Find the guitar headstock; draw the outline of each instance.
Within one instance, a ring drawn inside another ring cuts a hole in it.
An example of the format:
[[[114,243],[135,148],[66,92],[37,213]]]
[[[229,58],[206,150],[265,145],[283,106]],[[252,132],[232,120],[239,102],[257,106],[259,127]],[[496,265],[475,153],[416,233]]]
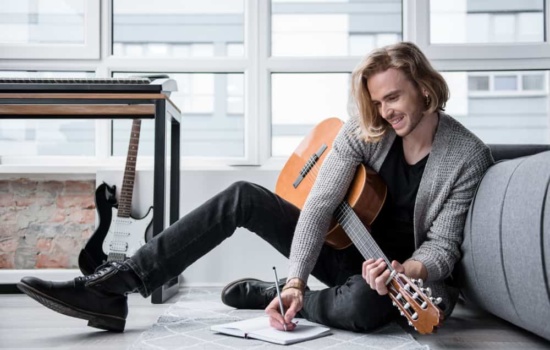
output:
[[[431,290],[428,288],[422,288],[422,280],[409,279],[407,276],[397,273],[388,286],[389,295],[393,302],[393,305],[399,308],[401,315],[407,318],[410,326],[414,327],[420,334],[429,334],[433,332],[436,327],[440,326],[443,320],[442,311],[436,305],[441,302],[441,298],[435,298],[431,296]]]

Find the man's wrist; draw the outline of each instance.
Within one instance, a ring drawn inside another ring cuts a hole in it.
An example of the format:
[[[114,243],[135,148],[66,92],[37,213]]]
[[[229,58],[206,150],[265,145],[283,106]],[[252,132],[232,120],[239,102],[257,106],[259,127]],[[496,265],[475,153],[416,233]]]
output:
[[[304,293],[306,286],[305,282],[298,278],[293,278],[289,280],[288,280],[282,290],[295,289],[299,290],[302,294]]]

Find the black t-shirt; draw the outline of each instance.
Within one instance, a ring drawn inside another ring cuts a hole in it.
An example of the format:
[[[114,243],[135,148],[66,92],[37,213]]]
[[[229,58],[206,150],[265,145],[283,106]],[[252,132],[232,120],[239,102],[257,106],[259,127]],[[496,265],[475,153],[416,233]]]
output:
[[[377,242],[382,250],[390,260],[404,261],[410,257],[414,251],[414,208],[416,196],[429,154],[415,164],[409,165],[406,161],[404,156],[402,138],[397,136],[379,172],[387,187],[388,191],[386,200],[381,211],[371,227],[372,236]]]

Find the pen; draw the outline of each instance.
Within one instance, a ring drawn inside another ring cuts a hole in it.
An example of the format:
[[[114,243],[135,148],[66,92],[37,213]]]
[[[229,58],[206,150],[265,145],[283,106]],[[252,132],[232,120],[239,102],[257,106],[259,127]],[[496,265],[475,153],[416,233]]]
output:
[[[275,276],[275,285],[279,302],[280,311],[282,316],[283,316],[283,325],[284,331],[287,331],[286,323],[284,321],[284,314],[285,316],[283,305],[281,296],[278,284],[278,279],[276,269],[274,265],[273,268]]]

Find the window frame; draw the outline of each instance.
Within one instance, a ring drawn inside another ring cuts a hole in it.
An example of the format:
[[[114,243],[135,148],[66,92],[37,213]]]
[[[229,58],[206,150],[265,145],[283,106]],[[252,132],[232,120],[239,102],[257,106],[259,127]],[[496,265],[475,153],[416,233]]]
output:
[[[416,42],[437,69],[449,71],[494,70],[514,70],[547,69],[550,65],[550,28],[548,21],[550,17],[550,6],[545,6],[544,37],[546,41],[538,43],[463,44],[431,44],[430,39],[430,0],[405,0],[409,5],[408,16],[410,20],[409,27],[411,31],[410,41]]]
[[[287,157],[271,157],[271,74],[280,73],[351,73],[361,58],[357,56],[329,57],[271,57],[271,2],[267,0],[244,0],[244,56],[185,58],[137,58],[112,56],[112,0],[87,0],[88,4],[96,3],[98,26],[93,35],[99,40],[97,47],[100,53],[95,57],[67,57],[66,52],[56,60],[46,59],[47,52],[39,52],[34,55],[28,54],[25,60],[0,56],[0,70],[61,70],[94,70],[97,77],[110,77],[113,72],[133,72],[137,71],[191,73],[244,73],[244,155],[240,157],[182,157],[183,168],[224,167],[238,165],[252,165],[264,169],[281,169]],[[402,0],[403,40],[415,42],[426,54],[435,68],[441,71],[458,72],[495,71],[550,70],[550,42],[536,43],[520,43],[481,45],[467,44],[430,44],[429,0]],[[96,157],[29,157],[23,160],[19,157],[2,156],[1,169],[10,171],[5,164],[23,165],[37,172],[67,171],[86,172],[99,168],[122,167],[123,158],[111,156],[111,120],[96,120]],[[550,6],[545,6],[545,39],[550,39]],[[153,163],[151,156],[143,156],[137,167],[151,168]],[[550,79],[546,71],[544,93],[548,93]],[[58,170],[52,170],[52,164],[56,164]]]
[[[96,0],[85,0],[84,44],[14,44],[0,43],[0,59],[29,59],[33,60],[38,59],[73,59],[77,60],[88,59],[100,59],[100,41],[101,33],[100,29],[101,23],[101,3]]]

